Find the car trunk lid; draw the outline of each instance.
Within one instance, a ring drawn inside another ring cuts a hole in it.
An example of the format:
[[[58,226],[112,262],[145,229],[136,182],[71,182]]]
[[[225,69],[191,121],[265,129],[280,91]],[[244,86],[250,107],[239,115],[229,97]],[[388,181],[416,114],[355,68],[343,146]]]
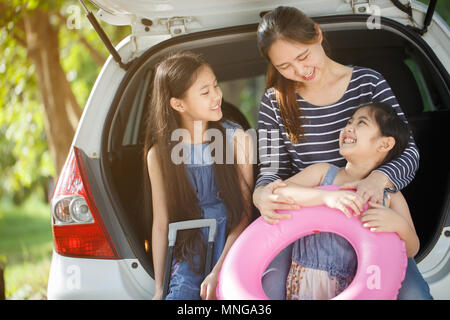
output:
[[[98,7],[97,17],[112,25],[131,25],[131,36],[135,38],[164,35],[171,37],[182,35],[187,33],[240,25],[244,20],[247,24],[258,23],[263,15],[274,7],[273,1],[269,0],[192,0],[188,1],[184,0],[89,0]],[[359,14],[368,15],[367,24],[368,29],[380,29],[380,16],[394,19],[410,26],[421,35],[425,33],[432,20],[437,0],[431,0],[429,6],[422,23],[415,22],[411,2],[405,4],[399,0],[288,0],[277,4],[297,7],[311,17],[317,16]],[[79,0],[86,12],[89,20],[113,57],[125,71],[131,63],[124,62],[91,12],[86,7],[83,0]]]

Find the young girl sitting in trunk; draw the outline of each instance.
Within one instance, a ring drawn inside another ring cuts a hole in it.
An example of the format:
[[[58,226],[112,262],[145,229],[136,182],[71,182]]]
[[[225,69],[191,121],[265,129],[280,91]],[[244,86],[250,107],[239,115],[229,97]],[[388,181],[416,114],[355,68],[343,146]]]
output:
[[[389,196],[386,191],[382,205],[370,201],[368,210],[362,213],[364,202],[361,196],[354,192],[346,190],[331,191],[312,188],[321,185],[339,185],[345,187],[346,183],[363,179],[379,166],[399,156],[408,144],[409,132],[407,125],[399,117],[390,105],[377,102],[358,108],[340,133],[339,140],[339,152],[347,161],[346,166],[341,169],[329,163],[319,163],[309,166],[299,173],[286,180],[274,190],[274,194],[280,194],[283,198],[290,199],[300,206],[312,206],[322,204],[341,210],[346,216],[351,216],[350,207],[355,215],[359,215],[364,227],[368,228],[373,232],[396,232],[405,243],[407,256],[412,259],[419,250],[419,242],[407,204],[401,192],[394,193]],[[353,248],[344,238],[332,233],[319,233],[304,237],[294,242],[292,249],[292,261],[286,283],[286,299],[330,299],[342,292],[351,282],[355,274],[357,259]],[[428,292],[428,286],[416,268],[415,270],[408,270],[407,275],[415,285],[423,286],[423,292]]]
[[[147,125],[145,150],[146,162],[151,185],[153,214],[152,237],[152,248],[155,276],[155,299],[162,299],[164,268],[168,242],[168,224],[179,221],[203,218],[214,218],[218,222],[213,253],[212,271],[204,279],[202,275],[205,260],[206,230],[193,229],[178,232],[171,272],[169,291],[166,299],[214,299],[218,275],[224,258],[231,245],[250,221],[251,200],[250,195],[253,182],[253,173],[252,160],[248,151],[252,150],[250,138],[237,124],[222,120],[222,93],[217,84],[217,80],[211,68],[202,57],[194,53],[186,52],[170,55],[155,68],[154,84],[149,109],[149,118]],[[213,157],[210,145],[211,133],[220,133],[219,138],[215,135],[214,143],[222,142],[223,150],[214,149],[215,153]],[[225,151],[234,152],[233,163],[225,163],[225,156],[221,159],[217,159],[218,154],[225,155]],[[182,137],[181,142],[173,137]],[[180,146],[184,153],[180,156]]]

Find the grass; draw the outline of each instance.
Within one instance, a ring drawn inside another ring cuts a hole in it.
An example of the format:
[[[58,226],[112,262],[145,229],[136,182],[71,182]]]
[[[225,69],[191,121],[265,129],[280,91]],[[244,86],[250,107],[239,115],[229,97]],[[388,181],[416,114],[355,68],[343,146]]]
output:
[[[0,199],[0,256],[6,257],[5,280],[7,299],[42,299],[46,297],[46,291],[52,251],[52,237],[49,205],[42,201],[42,196],[34,195],[21,205],[15,205],[12,201],[5,199]]]

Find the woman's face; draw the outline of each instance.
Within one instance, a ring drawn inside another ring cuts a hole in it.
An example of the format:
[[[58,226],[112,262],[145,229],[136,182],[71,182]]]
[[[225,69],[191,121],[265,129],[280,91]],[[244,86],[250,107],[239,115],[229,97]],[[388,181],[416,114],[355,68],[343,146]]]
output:
[[[217,83],[217,80],[211,68],[205,65],[201,67],[197,72],[195,81],[188,90],[187,90],[182,98],[175,99],[178,104],[177,108],[175,108],[185,120],[196,121],[194,120],[209,121],[219,121],[222,117],[222,112],[221,108],[222,98],[222,92]]]
[[[318,82],[322,76],[324,68],[326,56],[321,43],[322,38],[320,36],[318,41],[312,44],[308,44],[280,39],[276,40],[271,46],[268,51],[269,58],[274,67],[278,70],[283,77],[306,85]]]
[[[379,146],[382,146],[385,137],[382,136],[377,122],[371,113],[369,107],[364,107],[359,109],[358,109],[348,121],[346,126],[341,130],[339,139],[340,153],[343,156],[348,160],[350,156],[357,156],[358,158],[363,158],[372,159],[380,156],[380,150]]]

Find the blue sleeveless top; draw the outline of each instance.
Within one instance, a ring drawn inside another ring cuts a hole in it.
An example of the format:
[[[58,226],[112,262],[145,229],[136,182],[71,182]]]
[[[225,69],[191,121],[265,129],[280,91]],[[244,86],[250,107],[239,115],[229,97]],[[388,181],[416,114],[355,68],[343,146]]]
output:
[[[323,232],[306,236],[295,241],[293,247],[292,256],[292,260],[305,267],[327,271],[330,277],[337,276],[345,278],[355,274],[357,265],[357,257],[353,248],[349,242],[339,235],[332,233]],[[331,185],[337,175],[339,168],[331,164],[321,185]]]
[[[227,237],[226,230],[227,214],[225,206],[219,195],[215,181],[214,170],[213,166],[214,160],[211,155],[211,149],[209,143],[185,145],[187,153],[186,158],[186,166],[189,178],[196,193],[202,213],[203,218],[212,219],[216,219],[217,223],[216,233],[213,251],[213,255],[212,268],[216,264],[222,253]],[[203,280],[203,276],[196,274],[190,267],[188,261],[176,261],[175,258],[172,262],[171,279],[169,285],[169,291],[166,300],[193,300],[200,299],[200,286]],[[233,136],[236,129],[241,127],[230,121],[226,121],[222,125],[226,130],[226,134],[227,144],[233,145]],[[208,238],[208,228],[203,228],[205,244]],[[194,262],[200,262],[197,255],[193,257]]]

